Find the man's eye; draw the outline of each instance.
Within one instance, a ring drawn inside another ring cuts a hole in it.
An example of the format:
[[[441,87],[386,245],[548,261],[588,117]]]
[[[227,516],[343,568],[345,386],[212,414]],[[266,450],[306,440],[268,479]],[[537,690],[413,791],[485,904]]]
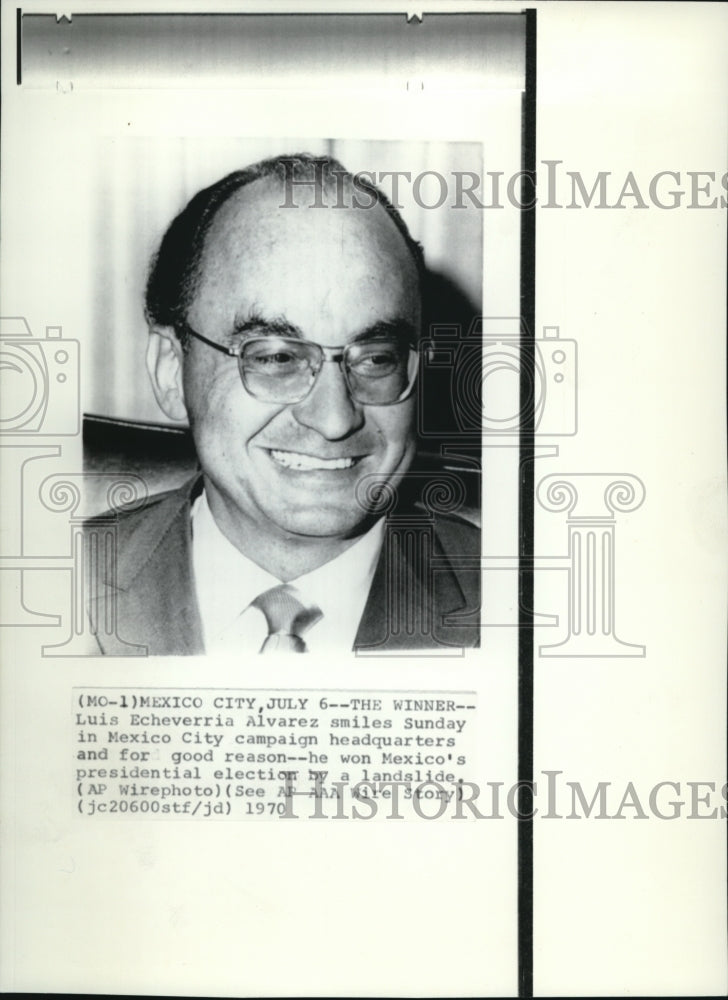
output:
[[[244,362],[247,369],[271,374],[288,373],[300,370],[306,363],[306,359],[293,351],[284,349],[272,350],[262,350],[250,351],[245,354]]]
[[[378,349],[364,354],[355,361],[353,365],[354,369],[362,374],[371,374],[376,375],[385,374],[394,370],[399,366],[401,359],[399,352],[391,349]]]
[[[267,364],[272,366],[288,364],[296,360],[290,353],[280,352],[258,356],[255,360],[263,364]]]

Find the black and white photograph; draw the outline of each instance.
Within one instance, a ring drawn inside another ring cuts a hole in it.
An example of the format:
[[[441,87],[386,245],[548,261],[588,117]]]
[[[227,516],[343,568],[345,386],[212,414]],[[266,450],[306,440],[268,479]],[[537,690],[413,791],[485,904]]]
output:
[[[482,174],[482,150],[475,144],[329,143],[362,160],[430,163],[413,178],[418,230],[430,238],[430,253],[411,235],[400,209],[368,177],[408,180],[413,171],[349,171],[336,155],[282,152],[235,170],[195,194],[168,227],[150,265],[142,308],[150,331],[135,360],[123,331],[140,325],[140,302],[111,309],[142,259],[141,240],[100,245],[92,379],[100,415],[86,416],[86,473],[135,472],[152,494],[115,524],[117,558],[104,579],[89,574],[89,616],[102,653],[142,643],[152,655],[211,652],[332,651],[475,647],[480,645],[480,535],[481,409],[473,373],[482,371],[482,212],[473,224],[442,197],[449,183]],[[105,150],[107,160],[126,160],[128,170],[100,206],[101,217],[138,217],[140,227],[161,207],[183,154],[189,176],[195,153],[209,173],[208,145],[176,142]],[[195,303],[208,281],[216,310],[237,274],[225,315],[198,318]],[[167,153],[167,164],[157,163],[156,187],[140,191],[138,168]],[[165,423],[147,423],[105,415],[152,411],[151,395]],[[109,528],[109,513],[88,524],[89,552]],[[216,218],[230,202],[244,212],[217,236]],[[102,377],[110,362],[128,378],[110,386]],[[228,156],[245,162],[246,142],[229,143]],[[117,633],[105,636],[100,624],[113,617]],[[325,346],[316,342],[318,328],[327,333]],[[441,201],[440,220],[427,218]],[[444,270],[427,268],[430,255]]]

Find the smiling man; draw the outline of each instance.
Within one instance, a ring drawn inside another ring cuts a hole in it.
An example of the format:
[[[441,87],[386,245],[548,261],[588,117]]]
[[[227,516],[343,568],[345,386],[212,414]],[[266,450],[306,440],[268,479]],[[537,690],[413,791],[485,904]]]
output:
[[[416,648],[477,645],[479,531],[464,520],[430,513],[386,518],[376,500],[401,494],[417,448],[414,425],[424,267],[421,252],[398,213],[379,191],[349,174],[336,160],[299,155],[268,160],[233,174],[195,196],[166,232],[149,277],[146,308],[150,331],[147,364],[157,402],[171,419],[189,422],[202,474],[180,490],[153,498],[144,508],[121,516],[117,527],[118,568],[113,585],[120,635],[154,654]],[[114,653],[113,642],[98,639],[103,652]]]

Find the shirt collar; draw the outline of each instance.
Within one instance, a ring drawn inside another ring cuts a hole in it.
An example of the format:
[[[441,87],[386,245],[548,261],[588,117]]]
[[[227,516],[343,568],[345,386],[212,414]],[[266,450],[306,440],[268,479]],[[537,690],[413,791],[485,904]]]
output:
[[[206,642],[223,632],[249,605],[258,595],[282,582],[243,554],[228,540],[217,525],[204,492],[192,504],[193,539],[192,548],[195,583]],[[310,630],[319,634],[325,646],[332,645],[351,650],[373,579],[382,543],[385,522],[381,517],[365,534],[333,560],[291,581],[306,602],[316,604],[322,611],[323,619]]]

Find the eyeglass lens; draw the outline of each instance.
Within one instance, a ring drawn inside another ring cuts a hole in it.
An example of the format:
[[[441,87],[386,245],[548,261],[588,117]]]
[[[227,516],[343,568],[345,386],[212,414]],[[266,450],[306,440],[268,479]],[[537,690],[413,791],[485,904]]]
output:
[[[259,399],[271,402],[296,402],[302,400],[310,390],[324,362],[324,354],[319,345],[310,342],[270,337],[246,342],[239,358],[240,371],[245,388]],[[408,345],[395,340],[378,340],[347,345],[342,352],[340,362],[352,398],[357,402],[386,405],[402,399],[411,387],[417,370],[417,353]]]

